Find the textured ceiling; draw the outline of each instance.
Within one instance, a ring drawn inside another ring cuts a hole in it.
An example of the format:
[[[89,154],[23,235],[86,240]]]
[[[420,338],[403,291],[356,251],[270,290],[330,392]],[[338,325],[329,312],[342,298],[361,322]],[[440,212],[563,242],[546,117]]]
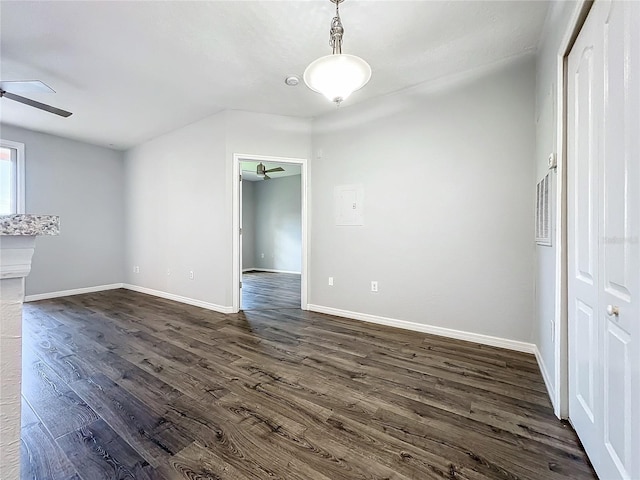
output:
[[[74,112],[67,120],[5,99],[0,100],[0,119],[6,123],[117,148],[127,148],[225,109],[234,109],[313,118],[336,108],[304,86],[287,87],[283,79],[290,74],[302,75],[306,65],[319,56],[329,54],[328,31],[334,8],[328,0],[266,1],[228,1],[150,1],[0,2],[0,80],[40,79],[52,87],[57,94],[36,93],[30,98]],[[374,72],[370,84],[344,102],[344,107],[453,73],[457,73],[535,50],[549,4],[538,1],[400,1],[346,0],[340,7],[345,30],[344,52],[361,56],[369,62]]]

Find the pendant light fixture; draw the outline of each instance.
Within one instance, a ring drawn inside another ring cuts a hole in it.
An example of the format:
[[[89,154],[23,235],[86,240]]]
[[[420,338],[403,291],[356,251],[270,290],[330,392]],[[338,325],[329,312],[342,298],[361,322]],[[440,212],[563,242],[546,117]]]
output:
[[[321,57],[311,63],[306,69],[303,77],[306,84],[310,89],[322,94],[328,99],[339,106],[350,94],[367,84],[371,76],[371,69],[367,62],[359,57],[342,53],[342,44],[344,31],[339,12],[339,4],[345,0],[329,0],[337,6],[336,13],[331,23],[330,36],[330,45],[333,50],[332,54]]]

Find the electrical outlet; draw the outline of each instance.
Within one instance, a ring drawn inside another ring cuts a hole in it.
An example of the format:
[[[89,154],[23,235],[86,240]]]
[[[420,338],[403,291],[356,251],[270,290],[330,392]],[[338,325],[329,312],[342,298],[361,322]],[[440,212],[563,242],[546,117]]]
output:
[[[170,276],[171,275],[171,271],[168,267],[167,272],[167,276]]]
[[[328,284],[329,286],[333,286],[334,284],[334,278],[332,277],[328,277]]]
[[[194,280],[194,271],[192,270],[190,271],[189,272],[189,278],[190,280]]]
[[[371,281],[371,292],[378,292],[378,282],[376,281]]]
[[[138,274],[140,273],[140,267],[136,265],[136,266],[133,267],[133,273]]]
[[[265,254],[264,256],[264,253],[261,253],[261,258],[264,258]]]

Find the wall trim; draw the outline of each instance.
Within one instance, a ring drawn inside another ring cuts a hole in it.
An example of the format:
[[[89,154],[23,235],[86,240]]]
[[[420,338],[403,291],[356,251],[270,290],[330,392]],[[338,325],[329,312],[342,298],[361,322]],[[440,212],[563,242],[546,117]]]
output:
[[[241,204],[240,191],[240,161],[261,161],[277,163],[298,164],[301,168],[301,224],[302,229],[301,248],[301,309],[306,310],[308,299],[308,287],[310,239],[309,231],[310,227],[310,206],[310,178],[308,160],[304,158],[296,158],[233,153],[231,161],[231,168],[232,174],[230,179],[232,194],[232,275],[231,282],[232,306],[231,313],[236,313],[240,311],[241,301],[240,283],[242,270],[242,252],[240,248],[240,208]]]
[[[557,399],[553,382],[551,382],[548,371],[545,364],[541,353],[536,345],[534,345],[535,349],[534,353],[542,376],[549,396],[555,412]]]
[[[139,286],[125,283],[121,287],[129,290],[154,296],[202,308],[226,314],[234,313],[232,307],[223,306],[179,295]]]
[[[70,296],[104,291],[123,288],[129,290],[154,296],[207,309],[226,314],[233,313],[233,308],[219,305],[170,293],[126,283],[116,283],[111,284],[60,291],[25,296],[24,302],[29,302],[54,298]]]
[[[347,318],[414,331],[467,341],[521,352],[534,354],[539,366],[547,389],[553,403],[556,399],[552,384],[538,348],[535,344],[470,332],[463,331],[403,320],[350,311],[319,305],[309,304],[308,309],[315,312]],[[215,311],[226,314],[234,313],[232,307],[215,304],[149,288],[125,283],[117,283],[113,284],[60,291],[26,296],[24,301],[29,302],[60,297],[91,293],[122,288]],[[274,270],[259,269],[263,271],[272,271]],[[300,273],[298,272],[285,272],[289,273]]]
[[[318,305],[309,304],[308,309],[315,312],[358,320],[430,334],[472,342],[526,353],[535,354],[536,348],[535,344],[481,334],[463,331],[441,327],[409,321],[344,310]]]
[[[294,274],[301,275],[301,272],[297,271],[280,270],[276,269],[271,269],[265,268],[256,267],[252,268],[244,269],[241,271],[244,273],[250,271],[262,272],[275,273],[279,273]]]
[[[554,364],[555,396],[552,402],[554,406],[554,412],[558,418],[569,419],[569,363],[568,346],[569,342],[568,319],[568,267],[567,220],[568,216],[567,207],[567,109],[566,100],[568,89],[565,67],[565,61],[593,3],[593,0],[578,0],[574,6],[569,22],[566,26],[556,57],[556,137],[557,169],[556,200],[556,270],[555,327]]]
[[[97,286],[51,292],[39,294],[29,295],[25,296],[24,302],[29,302],[54,298],[70,296],[89,293],[93,293],[103,291],[123,288],[123,283],[116,283],[112,284],[102,285]]]

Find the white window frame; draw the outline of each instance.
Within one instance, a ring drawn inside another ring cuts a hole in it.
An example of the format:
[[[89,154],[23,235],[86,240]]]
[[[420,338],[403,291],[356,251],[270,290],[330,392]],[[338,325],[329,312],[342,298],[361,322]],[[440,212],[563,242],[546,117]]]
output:
[[[0,139],[0,147],[10,148],[16,150],[16,163],[15,167],[16,189],[16,197],[15,201],[17,214],[25,214],[25,146],[23,143],[2,139]]]

